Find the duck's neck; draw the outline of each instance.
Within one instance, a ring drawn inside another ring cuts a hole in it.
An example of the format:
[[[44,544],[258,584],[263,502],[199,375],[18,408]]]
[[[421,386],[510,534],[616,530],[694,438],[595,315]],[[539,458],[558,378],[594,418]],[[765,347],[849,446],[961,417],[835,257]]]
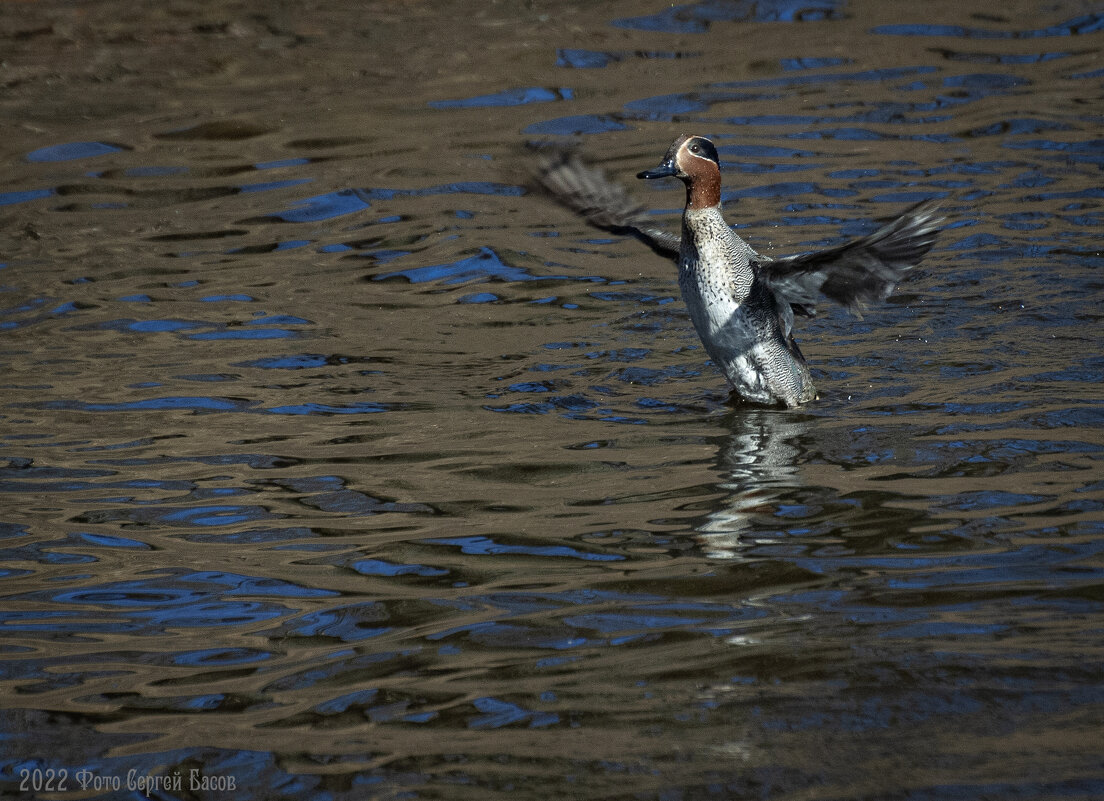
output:
[[[687,208],[698,210],[720,205],[721,176],[719,170],[713,170],[699,174],[686,183],[686,190]]]

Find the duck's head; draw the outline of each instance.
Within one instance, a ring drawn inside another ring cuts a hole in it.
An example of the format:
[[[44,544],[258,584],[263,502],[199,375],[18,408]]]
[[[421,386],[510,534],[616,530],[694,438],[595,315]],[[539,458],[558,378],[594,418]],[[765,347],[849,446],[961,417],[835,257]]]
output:
[[[716,148],[708,138],[694,135],[682,135],[671,145],[660,164],[655,168],[638,173],[637,177],[643,179],[653,179],[672,176],[681,179],[687,186],[687,205],[691,208],[704,208],[719,205],[721,180],[718,154]]]

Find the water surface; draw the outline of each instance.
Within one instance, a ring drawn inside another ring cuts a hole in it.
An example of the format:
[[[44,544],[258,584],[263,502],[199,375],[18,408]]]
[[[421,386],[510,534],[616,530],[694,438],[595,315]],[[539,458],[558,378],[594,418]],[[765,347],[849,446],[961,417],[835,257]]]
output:
[[[4,85],[0,201],[6,243],[0,258],[0,721],[0,779],[17,798],[155,798],[1082,799],[1104,798],[1104,615],[1102,84],[1104,16],[1094,3],[714,2],[695,3],[509,4],[321,4],[306,14],[226,4],[11,4],[0,9]],[[732,406],[679,301],[674,268],[634,242],[596,232],[528,190],[529,143],[567,136],[674,226],[682,191],[632,179],[687,130],[713,137],[723,159],[725,212],[757,249],[786,254],[840,243],[922,198],[942,198],[948,225],[930,259],[883,305],[857,318],[827,307],[797,330],[822,398],[796,412]]]

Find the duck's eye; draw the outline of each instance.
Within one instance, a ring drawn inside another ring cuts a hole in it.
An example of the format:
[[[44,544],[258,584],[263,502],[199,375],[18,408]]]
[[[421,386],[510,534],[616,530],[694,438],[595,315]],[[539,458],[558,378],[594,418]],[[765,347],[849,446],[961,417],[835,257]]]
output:
[[[701,152],[701,148],[698,144],[695,144],[691,145],[690,150],[692,153],[697,154]]]

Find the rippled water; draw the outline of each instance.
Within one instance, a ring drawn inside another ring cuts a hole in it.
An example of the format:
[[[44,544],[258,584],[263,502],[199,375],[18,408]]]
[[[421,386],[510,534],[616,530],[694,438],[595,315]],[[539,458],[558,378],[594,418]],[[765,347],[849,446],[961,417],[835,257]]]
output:
[[[3,84],[0,457],[0,773],[5,789],[23,798],[425,798],[1098,799],[1104,796],[1104,411],[1103,16],[1095,3],[707,2],[677,6],[656,2],[561,5],[375,3],[272,12],[238,5],[6,4],[0,10]],[[841,242],[921,198],[942,197],[949,222],[934,253],[886,304],[857,319],[828,307],[797,331],[822,397],[798,412],[732,406],[679,301],[674,268],[634,242],[600,234],[526,189],[530,142],[566,135],[675,225],[682,192],[633,180],[683,131],[710,135],[720,146],[728,216],[758,249],[785,254]]]

